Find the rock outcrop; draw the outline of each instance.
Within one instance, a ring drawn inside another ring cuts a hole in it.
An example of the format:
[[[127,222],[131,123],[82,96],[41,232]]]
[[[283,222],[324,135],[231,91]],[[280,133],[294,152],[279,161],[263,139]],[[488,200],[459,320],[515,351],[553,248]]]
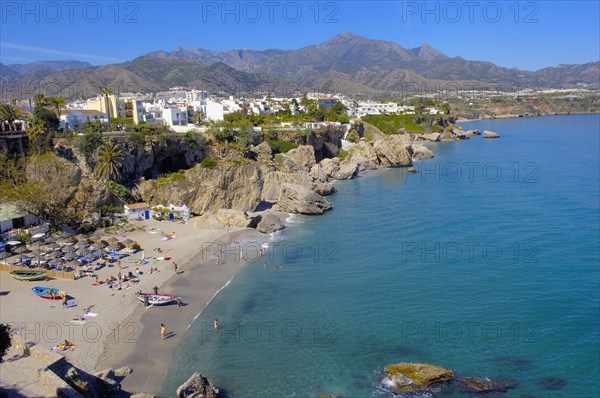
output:
[[[413,150],[412,158],[414,159],[421,160],[428,159],[434,157],[434,155],[432,151],[427,147],[419,144],[413,143],[412,146],[412,152]]]
[[[177,389],[176,394],[177,398],[217,398],[219,391],[213,384],[212,381],[198,373],[194,373],[188,380]]]
[[[477,129],[471,129],[473,130],[469,130],[465,131],[465,135],[468,137],[477,136],[477,135],[481,135],[481,132]]]
[[[452,370],[430,364],[420,363],[407,363],[404,362],[386,366],[382,382],[383,387],[395,393],[410,393],[421,392],[451,380],[454,375]]]
[[[325,173],[328,178],[339,180],[344,180],[351,179],[357,176],[359,170],[359,166],[356,162],[349,160],[340,161],[339,157],[335,157],[330,159],[323,159],[319,164],[321,170]]]
[[[244,228],[255,228],[260,220],[260,216],[251,216],[246,212],[230,209],[219,209],[216,214],[217,220],[221,223],[228,226]]]
[[[183,179],[166,182],[168,186],[164,188],[158,184],[157,180],[145,181],[138,185],[138,191],[143,200],[152,203],[185,203],[193,213],[200,214],[207,212],[215,213],[220,209],[232,209],[242,211],[253,211],[261,201],[261,194],[263,186],[263,179],[262,172],[255,163],[242,164],[244,165],[228,164],[220,165],[212,169],[204,168],[198,165],[186,172]]]
[[[371,142],[361,142],[354,147],[350,153],[348,159],[366,168],[373,168],[370,166],[375,165],[383,167],[400,167],[412,165],[411,156],[412,156],[411,141],[408,135],[399,134],[386,137],[382,139]]]
[[[330,210],[332,207],[328,201],[320,195],[298,184],[286,183],[281,188],[277,204],[280,210],[293,213],[308,214],[321,214],[325,211]]]
[[[415,135],[415,139],[425,141],[436,142],[440,141],[440,133],[429,133],[425,134],[419,134]]]
[[[497,133],[493,131],[487,130],[485,130],[483,134],[483,138],[500,138],[500,135]]]
[[[315,152],[313,147],[309,145],[304,145],[290,150],[284,154],[279,154],[284,161],[284,171],[293,172],[298,172],[300,171],[309,172],[312,167],[316,164],[315,157]]]
[[[260,221],[256,227],[257,231],[268,234],[281,230],[285,228],[285,226],[281,219],[275,215],[271,213],[265,213],[260,216]]]

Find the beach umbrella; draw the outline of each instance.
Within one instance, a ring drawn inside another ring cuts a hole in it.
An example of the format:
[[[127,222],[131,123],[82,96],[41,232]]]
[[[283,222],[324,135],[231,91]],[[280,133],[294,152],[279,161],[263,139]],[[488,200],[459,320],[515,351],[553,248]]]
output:
[[[95,249],[102,249],[106,247],[106,245],[104,243],[98,242],[91,245],[91,247]]]
[[[119,242],[119,239],[118,238],[114,236],[111,236],[107,238],[106,237],[105,241],[112,244],[115,243]]]
[[[31,253],[32,254],[36,256],[40,256],[46,253],[44,252],[46,251],[39,249],[34,249],[36,250],[32,250]]]
[[[32,235],[32,239],[39,239],[45,236],[45,233],[39,233]]]
[[[47,259],[51,259],[58,258],[62,257],[62,252],[58,251],[53,251],[48,253],[47,253],[43,256]]]
[[[23,242],[15,240],[12,240],[5,243],[12,246],[16,246],[21,244]]]
[[[81,265],[79,261],[75,260],[73,260],[65,264],[67,265],[67,266],[72,268],[74,269],[76,267]]]
[[[57,241],[60,245],[73,245],[74,243],[74,241],[72,239],[68,238],[62,238]]]
[[[121,249],[121,246],[117,244],[113,244],[105,248],[106,251],[113,252],[117,251]]]
[[[73,253],[77,251],[78,250],[74,247],[70,246],[66,246],[62,248],[61,251],[65,253]]]
[[[82,248],[76,251],[77,256],[78,255],[83,256],[87,254],[91,253],[91,250],[90,250],[86,248]]]
[[[45,250],[52,251],[58,249],[61,247],[60,245],[54,242],[50,242],[43,246],[47,249]]]
[[[120,242],[126,246],[131,246],[135,244],[137,244],[138,243],[128,238]]]
[[[97,234],[93,234],[87,238],[90,240],[96,242],[100,241],[104,238],[101,235]]]
[[[78,241],[87,241],[89,239],[87,235],[85,234],[79,234],[75,236],[75,239]]]
[[[90,246],[90,243],[86,241],[80,241],[78,242],[73,246],[78,247],[86,247]]]

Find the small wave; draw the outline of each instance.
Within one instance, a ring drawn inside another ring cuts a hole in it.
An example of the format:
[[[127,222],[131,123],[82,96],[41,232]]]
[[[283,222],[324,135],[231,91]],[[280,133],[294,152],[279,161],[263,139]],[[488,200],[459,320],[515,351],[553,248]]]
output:
[[[196,314],[192,320],[192,322],[187,326],[186,331],[191,327],[196,320],[202,313],[204,310],[220,292],[228,286],[235,277],[235,275],[234,275],[219,289],[217,290],[202,309]]]
[[[285,219],[286,223],[293,224],[304,224],[304,221],[300,219],[300,217],[296,214],[294,214],[290,213],[288,217]]]

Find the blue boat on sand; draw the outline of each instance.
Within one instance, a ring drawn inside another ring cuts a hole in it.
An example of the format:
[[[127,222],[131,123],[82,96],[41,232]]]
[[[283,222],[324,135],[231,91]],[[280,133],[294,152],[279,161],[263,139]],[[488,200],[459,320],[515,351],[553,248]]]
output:
[[[41,298],[44,299],[49,299],[53,300],[62,299],[66,292],[62,292],[55,288],[51,288],[40,286],[36,286],[32,288],[32,291]]]

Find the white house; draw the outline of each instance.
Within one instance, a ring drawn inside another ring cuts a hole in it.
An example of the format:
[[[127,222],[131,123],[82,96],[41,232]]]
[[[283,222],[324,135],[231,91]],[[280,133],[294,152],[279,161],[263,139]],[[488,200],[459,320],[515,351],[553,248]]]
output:
[[[146,220],[150,219],[151,215],[151,211],[148,203],[137,203],[124,205],[124,212],[125,216],[129,219],[140,220],[138,219]]]
[[[25,228],[34,225],[40,224],[40,220],[35,216],[21,210],[19,208],[16,203],[0,203],[0,234],[15,228]]]
[[[72,110],[68,110],[65,114],[61,115],[60,122],[60,127],[66,130],[79,129],[83,128],[84,124],[89,121],[99,121],[103,123],[107,121],[107,116],[105,113],[95,110],[74,109]]]
[[[206,110],[205,114],[206,118],[210,121],[220,121],[224,120],[225,106],[218,102],[211,100],[206,100]]]
[[[162,118],[167,125],[171,126],[186,126],[188,123],[188,115],[187,108],[168,108],[162,110]]]

